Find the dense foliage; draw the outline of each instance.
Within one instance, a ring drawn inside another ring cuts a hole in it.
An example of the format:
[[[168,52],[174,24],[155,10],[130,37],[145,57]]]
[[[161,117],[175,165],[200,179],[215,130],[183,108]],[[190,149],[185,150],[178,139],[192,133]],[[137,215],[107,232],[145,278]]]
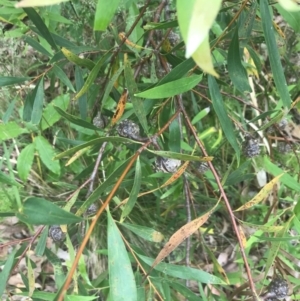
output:
[[[40,1],[26,0],[18,4],[14,1],[0,0],[0,22],[3,34],[0,39],[0,143],[0,218],[0,296],[5,300],[20,300],[23,295],[35,300],[108,300],[112,301],[169,300],[254,300],[299,300],[299,257],[300,209],[298,201],[300,195],[298,143],[300,138],[300,113],[298,107],[300,86],[300,14],[295,1],[203,1],[75,0],[70,2],[58,1],[56,5],[40,6]]]

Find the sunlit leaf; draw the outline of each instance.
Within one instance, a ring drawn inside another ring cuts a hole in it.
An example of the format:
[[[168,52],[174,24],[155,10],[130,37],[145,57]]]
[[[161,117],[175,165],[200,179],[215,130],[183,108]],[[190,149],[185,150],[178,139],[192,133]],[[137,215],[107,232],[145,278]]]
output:
[[[18,8],[21,7],[23,7],[46,6],[62,3],[60,2],[66,2],[70,0],[42,0],[44,1],[36,0],[24,0],[19,2],[14,6]]]

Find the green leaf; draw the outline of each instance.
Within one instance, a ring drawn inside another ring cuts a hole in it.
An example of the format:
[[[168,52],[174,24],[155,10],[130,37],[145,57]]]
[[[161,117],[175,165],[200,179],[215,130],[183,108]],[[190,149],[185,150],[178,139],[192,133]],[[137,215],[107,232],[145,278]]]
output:
[[[131,224],[122,223],[119,225],[123,226],[142,238],[148,241],[155,242],[157,243],[162,241],[164,238],[163,234],[155,230],[144,226]]]
[[[111,56],[111,52],[109,51],[108,51],[100,58],[90,73],[86,81],[80,91],[78,92],[74,98],[76,100],[88,91],[91,86],[96,78],[101,68],[106,60]]]
[[[57,51],[58,51],[58,48],[55,43],[52,36],[44,22],[36,11],[31,7],[29,8],[23,8],[23,9],[29,18],[34,24],[38,30],[40,34],[49,44],[51,46]]]
[[[54,106],[54,109],[63,117],[70,122],[85,128],[91,129],[97,131],[102,131],[104,130],[100,129],[92,124],[84,120],[80,119],[80,118],[67,113],[63,110],[56,106]]]
[[[30,197],[25,201],[23,206],[22,211],[17,212],[16,215],[20,220],[26,223],[36,225],[62,225],[81,222],[83,219],[75,215],[62,209],[53,203],[42,198]]]
[[[135,96],[137,96],[145,98],[157,99],[170,97],[179,94],[186,92],[190,90],[196,86],[202,79],[202,74],[200,75],[193,75],[189,77],[182,78],[165,84],[159,85],[155,87],[145,91],[135,94]]]
[[[106,136],[108,137],[103,137],[94,139],[76,146],[55,156],[54,159],[60,159],[66,156],[68,156],[80,150],[92,145],[93,146],[101,146],[102,143],[106,141],[118,143],[130,143],[143,144],[140,142],[121,137],[116,137],[112,136],[110,137]]]
[[[178,119],[176,119],[170,124],[169,129],[169,138],[168,142],[169,148],[171,152],[179,153],[181,149],[181,136],[179,124]]]
[[[46,56],[51,57],[52,55],[52,54],[48,52],[48,50],[43,47],[39,42],[32,38],[28,36],[25,36],[24,39],[25,42],[31,46],[36,50],[45,55]]]
[[[94,62],[90,60],[85,58],[81,58],[69,50],[64,47],[61,50],[64,55],[69,61],[73,63],[77,66],[85,67],[91,70],[95,67],[95,63]]]
[[[45,249],[45,254],[47,258],[47,259],[51,264],[53,266],[55,283],[57,288],[61,288],[63,284],[65,279],[65,275],[63,265],[62,267],[62,262],[59,257],[48,248]],[[47,229],[47,233],[48,231],[50,229]],[[54,300],[54,299],[55,298],[51,299]]]
[[[115,83],[118,79],[120,75],[123,71],[124,70],[124,66],[121,66],[113,75],[110,80],[109,80],[105,89],[105,92],[102,99],[101,104],[101,108],[103,108],[107,102],[107,101]]]
[[[208,108],[205,108],[202,110],[192,119],[191,124],[194,125],[201,120],[206,116],[207,116],[210,111],[210,107],[206,107]]]
[[[37,136],[34,140],[35,149],[37,150],[42,161],[48,169],[52,172],[56,174],[60,174],[60,165],[58,161],[54,161],[53,158],[55,154],[54,150],[50,144],[45,138],[41,136]]]
[[[94,30],[104,31],[106,29],[114,15],[119,5],[120,0],[112,0],[108,1],[104,0],[98,0],[95,16],[94,25]]]
[[[42,77],[41,79],[38,83],[36,89],[34,89],[35,94],[34,97],[34,101],[32,109],[31,120],[32,123],[35,124],[39,124],[40,120],[41,120],[43,111],[44,95],[44,81]]]
[[[68,94],[62,94],[53,99],[47,106],[44,110],[40,126],[42,131],[43,131],[50,127],[54,124],[61,119],[61,115],[57,112],[54,106],[59,107],[61,110],[66,111],[70,101],[70,95]]]
[[[21,179],[21,180],[25,182],[27,179],[32,166],[33,161],[34,157],[35,147],[33,143],[29,144],[23,149],[18,157],[17,164],[17,168],[18,174]]]
[[[294,29],[296,33],[299,33],[300,31],[300,12],[295,12],[287,11],[280,6],[282,5],[276,4],[274,6],[287,23]]]
[[[280,182],[281,182],[288,187],[293,190],[300,192],[300,184],[292,177],[279,167],[271,162],[267,156],[264,156],[264,167],[268,173],[272,174],[273,176],[277,176],[283,173],[286,173],[280,178]]]
[[[0,183],[2,183],[10,185],[17,186],[21,187],[22,185],[17,182],[13,179],[8,176],[1,171],[0,172]]]
[[[239,39],[240,43],[240,48],[241,48],[245,47],[248,43],[249,38],[251,37],[251,33],[254,25],[256,14],[257,6],[257,2],[252,2],[248,10],[243,10],[239,18],[238,32]]]
[[[35,252],[36,256],[43,256],[45,252],[47,242],[48,234],[49,227],[45,227],[40,236],[37,244],[35,248]]]
[[[0,87],[16,84],[21,83],[27,80],[29,80],[32,78],[28,77],[9,77],[1,76],[0,79]]]
[[[84,120],[86,120],[87,116],[87,95],[85,94],[78,98],[78,105],[81,119]],[[75,76],[76,90],[78,91],[82,88],[84,84],[83,73],[80,67],[76,65],[75,70]]]
[[[190,155],[168,151],[157,151],[148,149],[146,150],[154,154],[162,157],[176,159],[184,161],[194,161],[205,162],[208,160],[203,157]],[[209,157],[212,159],[213,159],[213,157]]]
[[[177,265],[164,263],[160,263],[154,267],[154,269],[176,278],[188,280],[194,280],[201,283],[212,284],[226,284],[223,280],[202,270],[200,270],[193,268]],[[147,264],[147,265],[152,266],[154,259],[138,254],[137,254],[139,258]]]
[[[148,128],[147,123],[146,114],[143,102],[138,96],[137,98],[135,94],[138,90],[132,71],[129,60],[125,60],[125,68],[124,73],[128,90],[133,106],[134,111],[140,122],[143,128],[146,133],[148,132]]]
[[[186,60],[185,60],[179,64],[174,68],[165,76],[159,81],[158,85],[160,85],[180,79],[186,75],[194,66],[195,68],[195,63],[193,59],[191,58]]]
[[[270,13],[268,4],[268,0],[260,0],[260,6],[263,30],[268,51],[270,63],[274,80],[278,93],[283,103],[286,108],[290,108],[291,100],[288,89],[287,84],[281,63],[281,61],[275,36],[275,31],[273,26],[272,19]]]
[[[240,50],[239,46],[238,27],[231,41],[230,46],[228,52],[228,70],[230,78],[232,81],[235,87],[242,93],[247,92],[251,92],[252,90],[249,84],[248,79],[247,73],[241,62]]]
[[[174,290],[178,292],[186,298],[186,300],[193,301],[199,301],[199,296],[198,296],[194,293],[188,288],[186,286],[179,283],[174,282],[176,281],[171,281],[170,284],[173,288]]]
[[[75,90],[71,82],[63,70],[56,64],[54,64],[53,69],[54,74],[61,80],[61,82],[65,84],[71,91],[75,93]]]
[[[23,128],[15,122],[11,122],[4,124],[0,124],[0,141],[4,141],[5,140],[14,138],[24,133],[28,133],[28,130],[24,128]]]
[[[13,267],[15,257],[17,250],[16,248],[15,250],[13,250],[7,259],[3,268],[0,274],[0,296],[3,296],[4,291],[6,288],[7,283],[9,276],[10,278],[10,273]]]
[[[137,290],[134,276],[129,258],[123,241],[120,234],[119,230],[111,216],[110,212],[108,210],[107,215],[108,227],[107,231],[108,257],[109,281],[110,289],[110,297],[112,300],[125,301],[137,301]]]
[[[127,202],[122,212],[121,218],[120,220],[122,221],[127,217],[134,207],[135,204],[140,190],[141,184],[141,179],[142,175],[140,161],[139,157],[138,157],[136,162],[135,175],[134,179],[134,183]]]
[[[224,133],[229,142],[235,151],[239,163],[240,152],[240,149],[235,136],[233,126],[231,121],[228,116],[227,111],[222,98],[218,85],[216,81],[213,77],[209,75],[208,78],[208,84],[214,110],[215,110]]]

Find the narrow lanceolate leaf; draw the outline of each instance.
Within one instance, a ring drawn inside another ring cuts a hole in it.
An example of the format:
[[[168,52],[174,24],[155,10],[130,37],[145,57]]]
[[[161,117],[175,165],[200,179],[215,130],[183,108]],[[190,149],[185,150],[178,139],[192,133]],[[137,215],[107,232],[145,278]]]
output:
[[[291,99],[289,93],[286,80],[284,74],[276,41],[274,29],[271,16],[269,10],[268,0],[260,0],[260,6],[261,14],[263,30],[268,51],[270,63],[275,84],[282,102],[285,107],[290,108],[291,103]]]
[[[109,0],[111,1],[103,0],[98,0],[98,2],[95,15],[94,26],[94,30],[104,31],[113,17],[118,7],[120,0]]]
[[[0,87],[21,83],[25,81],[31,79],[28,77],[9,77],[1,76],[0,79]]]
[[[133,209],[137,199],[140,189],[141,185],[141,181],[142,175],[140,161],[139,156],[136,161],[135,175],[134,179],[134,183],[127,202],[125,205],[124,209],[121,216],[121,221],[123,221],[129,214],[132,210]]]
[[[13,267],[16,253],[17,252],[17,248],[16,247],[8,257],[5,263],[4,267],[2,267],[2,271],[0,273],[0,295],[3,296],[4,291],[6,287],[9,276],[10,278],[10,273]]]
[[[179,94],[186,92],[190,90],[196,86],[202,79],[202,75],[191,75],[193,76],[183,78],[157,86],[148,90],[135,94],[135,96],[137,96],[145,98],[158,99],[170,97]]]
[[[102,56],[98,61],[90,73],[86,81],[81,89],[76,95],[74,98],[76,100],[89,90],[95,79],[96,79],[99,72],[104,63],[112,53],[108,52]]]
[[[22,1],[21,1],[16,4],[15,5],[16,8],[25,7],[30,7],[47,6],[61,3],[62,2],[66,2],[70,0],[42,0],[44,1],[36,0],[24,0]]]
[[[232,123],[227,114],[227,111],[222,98],[218,85],[216,81],[212,76],[208,76],[208,83],[209,89],[213,104],[214,110],[215,110],[222,128],[228,141],[231,145],[235,151],[237,156],[239,162],[240,153],[240,149],[235,136],[233,127]]]
[[[218,205],[215,205],[211,210],[202,216],[190,222],[183,226],[172,235],[169,240],[163,248],[159,253],[152,265],[151,269],[155,266],[167,256],[181,244],[184,240],[190,236],[199,229],[199,227],[203,225],[208,219],[216,207]]]
[[[273,6],[276,8],[276,9],[288,24],[289,25],[294,29],[296,33],[299,33],[300,31],[300,11],[288,11],[284,9],[281,5],[277,4]]]
[[[249,84],[248,79],[247,73],[245,69],[242,64],[241,59],[239,44],[239,41],[238,30],[236,30],[233,38],[231,41],[228,53],[228,70],[230,78],[232,81],[235,87],[242,93],[247,92],[251,92],[251,88]]]
[[[264,200],[267,196],[272,190],[274,186],[275,185],[276,185],[279,180],[283,175],[283,173],[276,177],[264,186],[257,195],[248,202],[234,211],[239,211],[248,209],[254,206]]]
[[[12,178],[7,175],[1,171],[0,172],[0,183],[2,183],[10,185],[17,186],[21,187],[23,185],[21,185]]]
[[[299,192],[300,192],[300,185],[296,179],[291,176],[287,173],[283,172],[285,171],[270,161],[269,157],[268,156],[264,156],[264,161],[263,165],[266,171],[274,176],[277,176],[283,173],[285,173],[280,179],[282,183],[291,189],[296,191]]]
[[[118,103],[114,114],[112,118],[112,125],[116,124],[117,122],[122,116],[124,112],[128,96],[128,90],[126,89],[125,88],[120,98]]]
[[[95,64],[94,62],[88,59],[82,58],[81,58],[64,47],[62,47],[61,50],[65,57],[71,62],[78,66],[85,67],[91,70],[94,68]]]
[[[54,150],[47,140],[43,137],[39,136],[34,139],[34,141],[35,147],[42,161],[48,169],[52,172],[56,174],[60,174],[60,165],[58,161],[54,161],[53,158],[55,154]]]
[[[34,24],[38,30],[40,34],[50,45],[52,47],[56,50],[58,50],[58,48],[54,41],[54,40],[50,32],[44,22],[41,18],[39,14],[31,7],[24,7],[23,9],[29,18]]]
[[[40,121],[42,117],[43,112],[44,96],[44,81],[42,77],[41,79],[38,83],[36,89],[33,91],[35,91],[33,107],[32,106],[31,122],[34,124],[39,124]]]
[[[33,163],[35,147],[33,143],[32,143],[30,144],[29,144],[23,149],[18,157],[17,164],[17,168],[18,174],[22,181],[26,181],[27,179]]]
[[[71,82],[65,73],[58,65],[54,64],[53,69],[53,71],[58,79],[60,79],[62,83],[63,83],[73,92],[75,92],[75,90]]]
[[[73,223],[77,223],[83,220],[81,218],[73,214],[62,209],[53,203],[42,198],[31,197],[26,200],[23,207],[21,211],[17,212],[16,216],[23,222],[35,225],[37,224],[44,225],[56,225],[54,224],[63,225]]]
[[[222,1],[220,0],[211,1],[201,0],[190,0],[188,6],[186,0],[177,0],[177,6],[178,20],[181,32],[184,39],[186,43],[186,57],[190,57],[198,48],[202,44],[204,40],[207,36],[212,25],[218,13],[221,6]]]
[[[108,258],[109,276],[110,296],[111,300],[126,301],[137,301],[137,290],[134,275],[132,270],[131,263],[129,258],[123,241],[119,231],[114,221],[111,216],[110,212],[108,210],[107,215],[108,227],[107,232]]]
[[[138,98],[135,94],[138,90],[133,74],[131,67],[130,62],[127,58],[126,54],[125,56],[125,68],[124,73],[127,86],[131,99],[135,113],[139,120],[143,128],[146,133],[148,132],[148,128],[146,116],[146,112],[145,111],[143,102],[139,96]]]

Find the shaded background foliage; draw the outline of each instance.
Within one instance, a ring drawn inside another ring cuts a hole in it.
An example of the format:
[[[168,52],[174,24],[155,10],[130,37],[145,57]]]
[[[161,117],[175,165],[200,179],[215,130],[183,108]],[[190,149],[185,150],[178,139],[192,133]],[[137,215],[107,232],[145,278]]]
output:
[[[189,5],[181,1],[75,1],[37,8],[15,8],[16,2],[0,0],[0,18],[2,27],[0,69],[1,122],[0,126],[1,156],[1,261],[2,265],[0,291],[4,298],[14,300],[21,296],[28,296],[35,300],[62,300],[61,290],[67,289],[67,300],[226,300],[248,300],[255,292],[264,300],[275,300],[279,296],[288,300],[299,298],[298,285],[299,183],[298,142],[299,138],[299,12],[286,10],[278,4],[261,1],[220,1],[220,7],[201,7],[205,13],[214,8],[216,16],[206,25],[208,33],[198,23],[196,1]],[[76,252],[83,254],[70,287],[66,284],[72,277],[71,266],[76,259]],[[205,39],[199,48],[189,37],[193,29]],[[240,246],[247,256],[246,264],[250,266],[251,274],[246,272]],[[195,48],[191,58],[185,58],[186,46]],[[91,236],[95,213],[100,217]],[[105,201],[110,202],[108,210],[100,214]],[[237,221],[239,228],[232,227],[232,221]]]

